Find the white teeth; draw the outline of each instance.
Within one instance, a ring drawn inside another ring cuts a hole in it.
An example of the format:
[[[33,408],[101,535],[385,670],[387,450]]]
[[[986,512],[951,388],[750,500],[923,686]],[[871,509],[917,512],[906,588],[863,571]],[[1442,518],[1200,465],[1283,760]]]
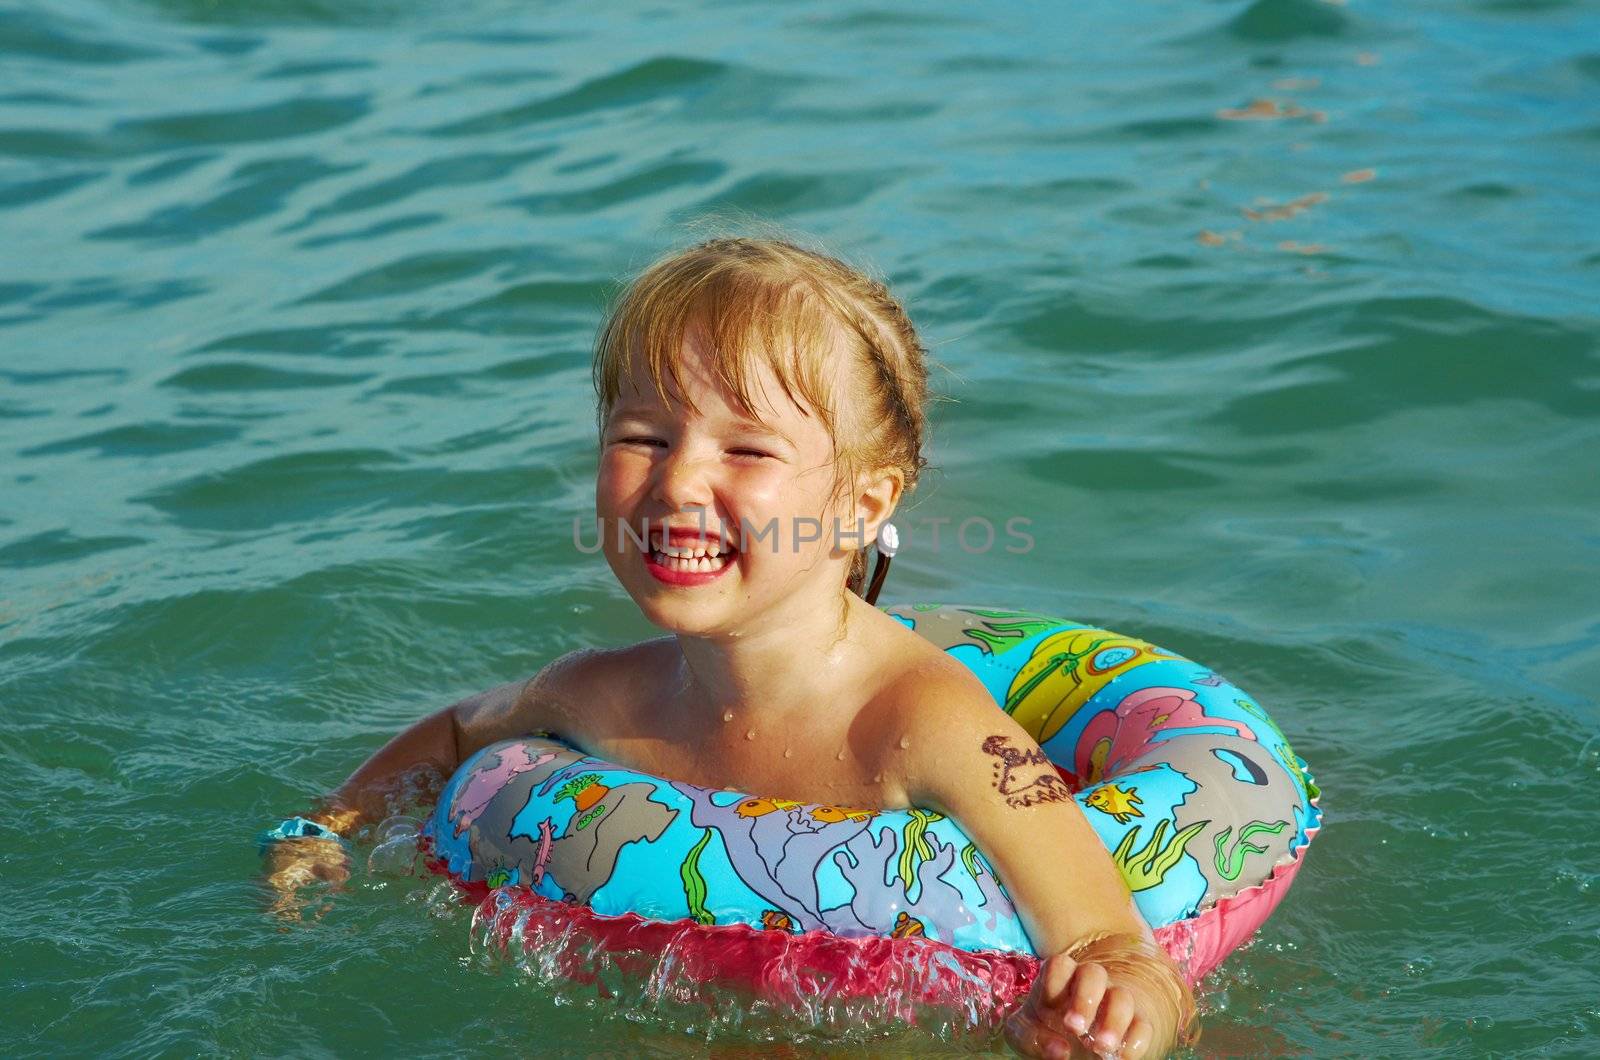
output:
[[[659,549],[667,555],[680,558],[699,558],[707,556],[716,557],[722,553],[719,545],[712,544],[704,548],[688,548],[665,544]]]
[[[653,543],[656,551],[669,557],[685,559],[697,559],[709,557],[715,559],[721,557],[725,551],[734,551],[720,541],[707,541],[692,547],[673,545],[664,534],[657,537]]]
[[[702,553],[691,556],[668,554],[656,549],[651,555],[656,563],[669,569],[688,572],[708,572],[721,569],[725,564],[720,557],[708,556]]]

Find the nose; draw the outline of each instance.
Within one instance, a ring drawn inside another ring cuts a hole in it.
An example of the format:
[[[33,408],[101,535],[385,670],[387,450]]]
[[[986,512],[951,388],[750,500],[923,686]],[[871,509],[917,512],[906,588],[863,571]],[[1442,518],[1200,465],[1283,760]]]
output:
[[[689,508],[709,508],[712,504],[712,490],[708,463],[686,446],[673,446],[657,463],[652,497],[671,511],[677,511]]]

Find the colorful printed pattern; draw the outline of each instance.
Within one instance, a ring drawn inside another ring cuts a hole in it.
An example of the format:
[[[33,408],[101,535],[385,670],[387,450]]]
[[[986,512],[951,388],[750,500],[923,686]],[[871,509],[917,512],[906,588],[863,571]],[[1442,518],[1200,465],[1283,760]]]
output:
[[[450,781],[425,832],[450,873],[465,881],[527,888],[549,899],[587,904],[597,912],[801,932],[934,938],[967,950],[1032,951],[1012,904],[982,853],[950,819],[926,810],[876,811],[762,798],[663,780],[584,755],[554,740],[531,738],[495,744],[469,759]],[[1218,903],[1262,884],[1296,858],[1320,825],[1315,786],[1278,729],[1254,702],[1214,672],[1142,641],[1040,615],[982,608],[918,605],[885,610],[972,669],[1001,704],[1077,782],[1079,804],[1121,869],[1146,920],[1157,929],[1196,917]]]

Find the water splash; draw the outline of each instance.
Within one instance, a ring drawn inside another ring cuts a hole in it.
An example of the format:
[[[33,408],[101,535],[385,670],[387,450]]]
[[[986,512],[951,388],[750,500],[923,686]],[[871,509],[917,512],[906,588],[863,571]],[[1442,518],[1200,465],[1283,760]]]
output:
[[[1038,963],[1024,954],[971,954],[925,938],[844,938],[821,932],[797,935],[736,925],[704,926],[691,921],[663,922],[632,915],[600,916],[587,907],[547,900],[521,888],[457,883],[444,877],[412,895],[432,917],[449,920],[470,909],[467,965],[493,975],[513,971],[560,1005],[616,1014],[630,1021],[711,1040],[853,1043],[880,1041],[912,1030],[932,1035],[955,1048],[994,1048],[1002,1018],[1027,993]],[[380,877],[425,877],[438,870],[415,817],[397,813],[374,828],[368,872]]]
[[[396,814],[385,819],[374,827],[371,838],[375,844],[367,859],[368,874],[377,877],[405,877],[418,875],[420,867],[419,835],[423,821],[417,817],[403,814]]]
[[[556,1003],[618,1010],[634,1020],[705,1038],[799,1042],[870,1042],[913,1029],[975,1048],[991,1046],[1002,1017],[1026,992],[1037,966],[1033,959],[1019,955],[969,954],[923,939],[842,938],[822,933],[765,932],[741,925],[709,927],[686,921],[667,923],[633,916],[603,917],[584,907],[550,901],[516,888],[484,889],[460,888],[467,902],[473,902],[471,949],[494,965],[509,966],[555,995]]]

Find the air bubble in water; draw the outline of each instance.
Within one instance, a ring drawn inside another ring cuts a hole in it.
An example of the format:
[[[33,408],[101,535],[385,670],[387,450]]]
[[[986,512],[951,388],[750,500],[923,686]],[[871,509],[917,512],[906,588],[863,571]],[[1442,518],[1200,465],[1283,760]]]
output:
[[[395,815],[384,820],[375,828],[373,834],[376,845],[367,858],[368,873],[375,876],[402,877],[417,875],[419,855],[418,845],[421,823],[417,818],[404,815]]]
[[[1580,770],[1591,773],[1600,773],[1600,734],[1597,734],[1584,743],[1578,753],[1578,763]]]
[[[1403,971],[1409,978],[1421,978],[1431,971],[1434,965],[1434,960],[1430,955],[1422,954],[1405,961],[1403,965]]]

